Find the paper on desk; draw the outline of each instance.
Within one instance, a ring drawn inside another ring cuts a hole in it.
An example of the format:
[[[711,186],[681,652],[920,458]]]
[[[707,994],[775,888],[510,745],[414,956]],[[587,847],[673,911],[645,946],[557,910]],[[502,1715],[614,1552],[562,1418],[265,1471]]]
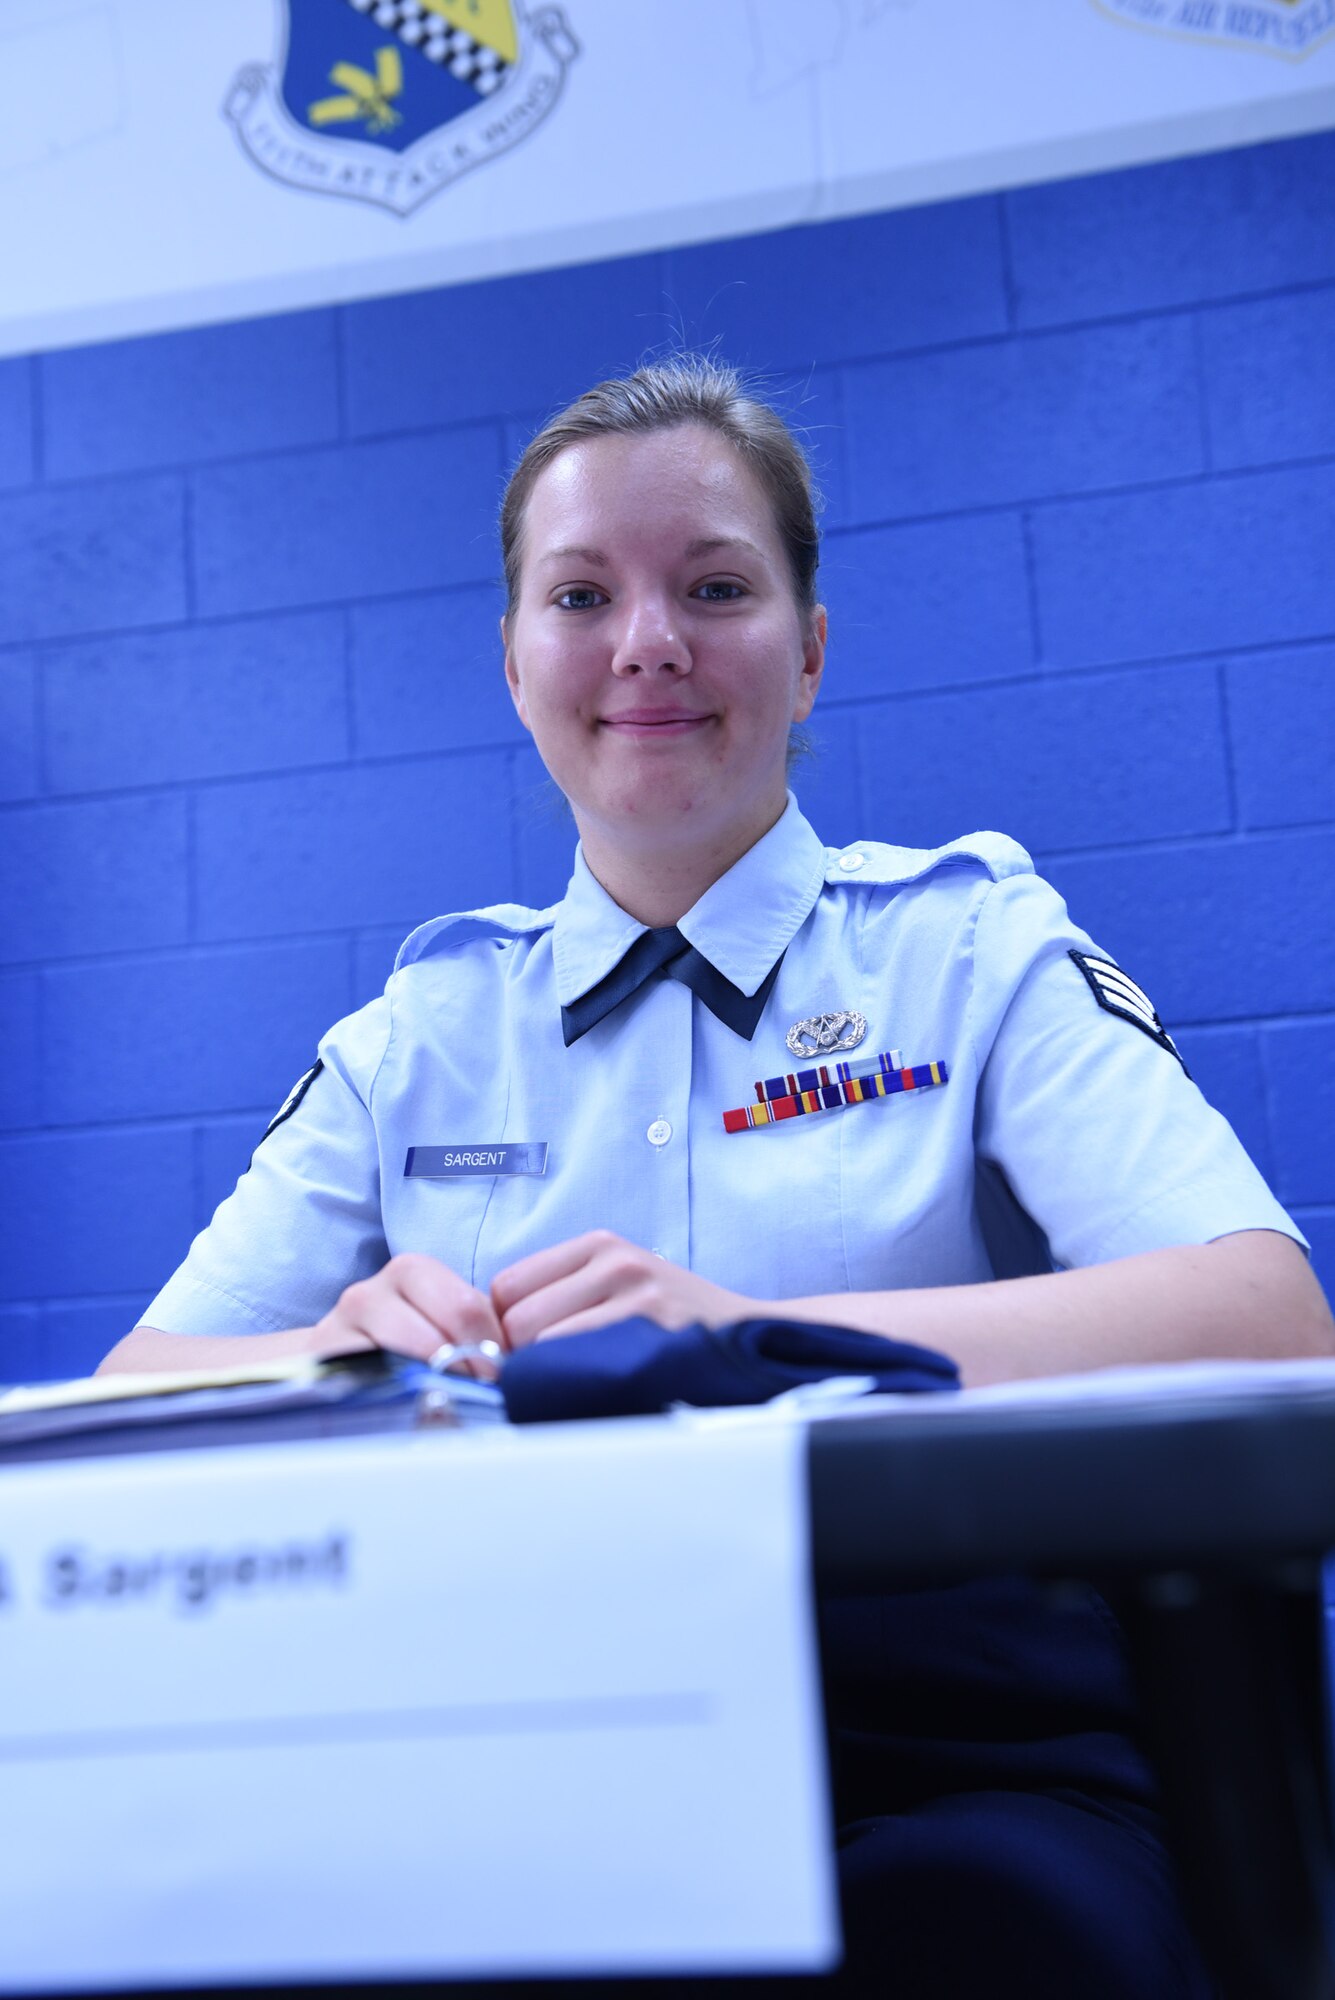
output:
[[[1329,1394],[1335,1391],[1335,1360],[1297,1360],[1230,1361],[1200,1360],[1178,1363],[1122,1365],[1062,1375],[1005,1382],[962,1391],[950,1398],[894,1398],[897,1409],[914,1402],[931,1404],[939,1411],[943,1404],[958,1406],[962,1411],[995,1406],[1104,1404],[1120,1400],[1165,1402],[1228,1398],[1254,1398],[1268,1395]]]
[[[463,1424],[504,1418],[498,1391],[488,1385],[438,1375],[421,1363],[377,1349],[340,1355],[288,1357],[225,1369],[94,1377],[0,1391],[0,1465],[47,1457],[266,1440],[408,1427],[418,1422]]]
[[[784,1426],[788,1429],[827,1420],[894,1417],[968,1420],[991,1409],[1038,1409],[1058,1416],[1065,1410],[1161,1407],[1165,1409],[1297,1397],[1335,1397],[1335,1358],[1257,1361],[1200,1361],[1116,1366],[1056,1376],[1009,1381],[983,1387],[938,1393],[869,1393],[875,1378],[842,1377],[805,1385],[762,1404],[714,1409],[674,1406],[674,1419],[687,1427],[709,1430]]]
[[[807,1587],[806,1502],[801,1432],[790,1427],[710,1436],[653,1419],[140,1457],[14,1468],[0,1475],[0,1985],[11,1990],[502,1973],[818,1969],[837,1948],[816,1660]]]
[[[1289,1359],[1285,1360],[1198,1360],[1187,1362],[1114,1366],[1064,1375],[1001,1383],[963,1392],[970,1405],[1060,1402],[1074,1404],[1122,1398],[1176,1400],[1226,1397],[1291,1396],[1302,1393],[1328,1394],[1335,1390],[1335,1359]]]
[[[370,1361],[372,1373],[386,1358],[376,1354],[351,1357],[288,1356],[224,1369],[98,1375],[0,1390],[0,1448],[54,1435],[112,1428],[119,1424],[173,1423],[190,1414],[265,1409],[306,1402],[334,1401],[358,1385],[348,1362]]]
[[[294,1355],[218,1369],[189,1371],[121,1372],[16,1386],[0,1390],[0,1416],[53,1409],[97,1405],[148,1396],[166,1396],[200,1389],[311,1380],[326,1370],[327,1361],[314,1355]]]

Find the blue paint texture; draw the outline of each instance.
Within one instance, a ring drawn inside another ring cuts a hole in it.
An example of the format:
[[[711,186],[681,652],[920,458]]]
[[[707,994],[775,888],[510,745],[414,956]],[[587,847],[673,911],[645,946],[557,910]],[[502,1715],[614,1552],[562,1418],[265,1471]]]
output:
[[[891,729],[907,731],[906,742],[921,744],[927,754],[886,756],[886,743],[860,731],[862,781],[869,824],[895,824],[896,836],[911,846],[940,846],[969,825],[1004,828],[1032,852],[1063,852],[1230,831],[1226,760],[1213,671],[1208,667],[1163,665],[1150,672],[1097,675],[906,696],[888,710]]]
[[[65,480],[160,466],[177,466],[335,440],[339,424],[333,311],[215,326],[52,353],[40,359],[45,467],[49,478]]]
[[[1335,463],[1329,462],[1296,469],[1266,470],[1036,508],[1033,515],[1036,585],[1048,662],[1059,669],[1295,641],[1335,632],[1335,565],[1329,558],[1335,535]]]
[[[1024,677],[1033,671],[1034,658],[1022,523],[1016,512],[968,515],[830,535],[824,546],[820,576],[834,641],[827,663],[825,699],[847,700]]]
[[[722,352],[743,367],[794,371],[1005,333],[1007,321],[999,200],[989,196],[923,209],[902,209],[672,252],[665,261],[666,302],[686,342],[703,346],[717,340]]]
[[[21,805],[3,815],[3,857],[0,861],[0,961],[17,964],[186,944],[189,935],[188,820],[191,802],[182,791],[161,791],[87,800]]]
[[[659,258],[650,256],[545,272],[352,305],[345,309],[348,398],[353,437],[479,422],[496,425],[510,412],[532,412],[536,423],[603,375],[623,373],[667,333]]]
[[[30,483],[34,472],[34,432],[32,398],[32,362],[27,356],[0,361],[0,488],[18,487]]]
[[[152,956],[51,969],[44,977],[45,1125],[104,1124],[137,1117],[188,1117],[250,1104],[267,1117],[314,1058],[318,1040],[328,1026],[353,1006],[350,959],[344,939],[330,938]],[[96,1015],[97,1037],[88,1035],[88,1021]]]
[[[194,474],[194,546],[200,612],[215,615],[334,602],[491,578],[497,566],[492,520],[500,470],[496,438],[488,426],[234,462]]]
[[[1335,280],[1335,228],[1332,223],[1335,134],[1325,132],[1286,142],[1170,161],[1130,171],[1026,188],[1006,196],[1018,324],[1028,328],[1132,315]]]
[[[0,651],[0,801],[34,797],[39,789],[36,664],[34,655],[27,650]]]
[[[498,746],[527,740],[499,669],[498,593],[490,583],[360,606],[351,615],[352,690],[355,740],[360,754],[375,757]]]
[[[1316,1020],[1278,1023],[1263,1032],[1263,1053],[1270,1080],[1277,1158],[1277,1191],[1292,1204],[1335,1203],[1335,1017]]]
[[[1261,462],[1329,456],[1335,452],[1335,373],[1329,362],[1335,347],[1335,288],[1334,284],[1315,291],[1286,294],[1206,312],[1201,316],[1202,354],[1213,461],[1217,467],[1248,466]]]
[[[1246,829],[1313,823],[1328,824],[1335,819],[1335,647],[1327,645],[1282,652],[1263,652],[1229,663],[1226,680],[1230,732],[1237,779],[1239,822]]]
[[[301,773],[207,789],[197,801],[198,936],[216,940],[290,936],[294,933],[336,931],[397,919],[407,929],[444,909],[467,908],[504,899],[511,882],[511,821],[505,752],[490,752],[419,760],[356,765],[314,775]]]
[[[383,986],[398,938],[427,915],[492,900],[552,901],[567,881],[574,830],[515,717],[500,675],[495,520],[503,472],[536,422],[568,395],[684,337],[760,370],[809,439],[825,487],[831,647],[814,757],[793,780],[825,836],[932,843],[992,823],[1030,844],[1086,929],[1152,993],[1193,1069],[1312,1237],[1318,1270],[1335,1280],[1335,780],[1335,133],[987,197],[0,364],[0,1198],[5,1216],[0,1379],[79,1372],[126,1330],[233,1180],[325,1026]]]
[[[164,785],[302,765],[344,762],[349,753],[342,617],[336,610],[126,634],[48,648],[45,660],[44,695],[48,781],[52,793],[82,793]]]
[[[849,369],[845,401],[852,510],[859,520],[918,517],[1197,474],[1201,469],[1202,444],[1194,343],[1185,321],[1168,319],[1037,335],[1022,342],[1005,339]]]
[[[0,1132],[37,1127],[42,1123],[40,1096],[41,1075],[39,1036],[39,975],[33,971],[0,974],[0,1048],[4,1054],[0,1066]]]
[[[0,592],[4,643],[167,624],[185,617],[187,608],[184,491],[178,476],[159,475],[62,486],[38,487],[0,495]]]

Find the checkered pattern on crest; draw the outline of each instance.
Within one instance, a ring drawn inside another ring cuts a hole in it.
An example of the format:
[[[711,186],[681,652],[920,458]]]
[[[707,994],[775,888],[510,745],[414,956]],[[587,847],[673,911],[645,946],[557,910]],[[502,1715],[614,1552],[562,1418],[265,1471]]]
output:
[[[449,71],[457,80],[472,85],[482,96],[490,96],[504,83],[510,66],[496,50],[480,43],[417,0],[347,0],[354,9]]]

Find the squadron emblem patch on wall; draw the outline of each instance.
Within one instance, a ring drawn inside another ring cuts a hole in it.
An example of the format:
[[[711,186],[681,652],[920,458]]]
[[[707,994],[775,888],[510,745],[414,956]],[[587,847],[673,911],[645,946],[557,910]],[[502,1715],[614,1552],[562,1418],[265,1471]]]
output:
[[[1335,32],[1335,0],[1091,0],[1096,9],[1134,26],[1185,39],[1252,50],[1299,62]]]
[[[367,201],[406,217],[440,189],[526,138],[554,107],[561,93],[566,68],[579,51],[559,5],[542,5],[530,11],[521,0],[283,0],[280,55],[275,65],[248,65],[237,74],[223,108],[248,156],[269,175],[294,187]]]
[[[1176,1058],[1185,1071],[1185,1062],[1149,998],[1141,988],[1113,962],[1071,948],[1068,955],[1079,968],[1099,1005],[1106,1011],[1133,1024]]]

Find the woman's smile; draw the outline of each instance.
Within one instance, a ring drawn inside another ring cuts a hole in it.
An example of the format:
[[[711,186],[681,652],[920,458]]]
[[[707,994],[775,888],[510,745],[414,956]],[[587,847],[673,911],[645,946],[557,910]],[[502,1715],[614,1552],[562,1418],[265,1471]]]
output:
[[[616,735],[643,740],[669,740],[702,731],[715,720],[714,714],[667,707],[641,707],[623,711],[619,711],[600,717],[600,726]]]

